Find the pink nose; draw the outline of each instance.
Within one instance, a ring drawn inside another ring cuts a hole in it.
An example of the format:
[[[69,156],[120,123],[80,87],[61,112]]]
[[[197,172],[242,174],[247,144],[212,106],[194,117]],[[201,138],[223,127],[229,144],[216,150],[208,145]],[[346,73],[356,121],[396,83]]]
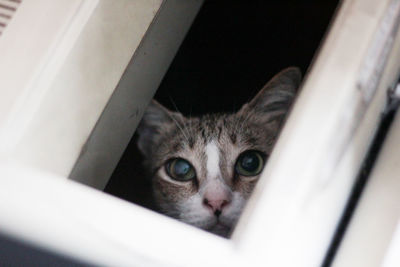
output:
[[[210,209],[216,216],[219,216],[222,212],[222,211],[230,202],[230,201],[229,197],[225,195],[215,196],[207,196],[207,194],[204,198],[203,203],[203,205]]]

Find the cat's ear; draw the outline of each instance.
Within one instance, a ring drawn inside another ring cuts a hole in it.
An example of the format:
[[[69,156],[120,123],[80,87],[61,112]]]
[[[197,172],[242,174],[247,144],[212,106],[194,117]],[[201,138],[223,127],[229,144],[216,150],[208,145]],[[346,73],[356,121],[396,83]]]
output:
[[[301,80],[301,73],[298,67],[290,67],[283,70],[274,76],[261,90],[250,102],[244,105],[238,113],[239,114],[244,114],[253,113],[261,123],[272,123],[279,128],[283,121],[295,97],[296,91],[300,84]]]
[[[153,99],[147,108],[137,129],[138,137],[138,141],[137,141],[139,150],[143,153],[144,156],[148,157],[151,155],[154,145],[158,144],[163,132],[164,131],[173,124],[177,122],[181,122],[185,118],[179,113],[170,111]]]

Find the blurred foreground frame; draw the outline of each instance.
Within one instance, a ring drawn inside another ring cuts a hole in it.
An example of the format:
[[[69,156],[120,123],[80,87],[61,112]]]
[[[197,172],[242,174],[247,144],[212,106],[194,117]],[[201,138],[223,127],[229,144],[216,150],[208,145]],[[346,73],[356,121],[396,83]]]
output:
[[[386,90],[397,82],[399,71],[398,1],[389,0],[377,1],[350,0],[342,2],[326,37],[305,79],[301,92],[254,194],[231,240],[226,240],[101,192],[131,137],[146,105],[156,90],[178,47],[201,5],[201,1],[159,0],[58,0],[23,0],[0,36],[0,79],[3,83],[0,101],[0,136],[1,170],[0,189],[0,230],[2,234],[50,251],[94,265],[132,266],[215,266],[228,263],[233,266],[318,266],[322,264],[354,182],[379,121],[386,99]],[[391,266],[386,249],[395,233],[399,214],[388,208],[382,219],[393,227],[385,228],[385,238],[375,253],[359,256],[350,253],[346,256],[358,260],[375,258],[372,262]],[[375,59],[373,51],[387,53],[376,71],[368,72],[368,60]],[[362,79],[376,76],[372,88],[363,86]],[[391,44],[380,46],[378,40],[385,44],[393,36]],[[208,257],[198,257],[198,251],[203,251]],[[348,266],[344,260],[334,266]],[[384,31],[381,25],[389,25],[389,32]],[[394,199],[397,192],[387,191]]]

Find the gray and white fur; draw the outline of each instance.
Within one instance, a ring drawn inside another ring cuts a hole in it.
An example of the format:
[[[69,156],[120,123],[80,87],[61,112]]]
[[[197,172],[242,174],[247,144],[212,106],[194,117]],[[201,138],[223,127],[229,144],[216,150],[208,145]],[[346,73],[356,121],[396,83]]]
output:
[[[296,90],[300,84],[301,76],[299,69],[291,66],[274,76],[265,86],[250,102],[243,105],[239,111],[233,114],[210,114],[199,117],[188,118],[177,112],[172,112],[155,101],[150,104],[138,128],[138,146],[145,159],[145,166],[152,179],[154,197],[156,204],[161,212],[184,222],[223,236],[228,236],[235,225],[260,175],[246,176],[237,171],[238,157],[248,151],[255,151],[263,157],[262,168],[269,155],[276,140],[287,113],[294,99]],[[172,159],[183,159],[191,164],[196,175],[191,179],[183,181],[174,179],[168,171]]]

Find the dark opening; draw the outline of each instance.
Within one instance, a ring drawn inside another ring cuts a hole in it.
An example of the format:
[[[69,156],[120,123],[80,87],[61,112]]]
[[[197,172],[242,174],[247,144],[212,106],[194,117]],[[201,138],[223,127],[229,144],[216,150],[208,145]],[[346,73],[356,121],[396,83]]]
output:
[[[184,114],[193,116],[206,113],[234,111],[254,96],[274,74],[289,66],[299,66],[303,73],[307,71],[325,33],[339,1],[335,0],[312,0],[308,1],[288,0],[207,0],[204,4],[179,50],[155,96],[158,101],[171,110],[177,109]],[[137,149],[134,137],[131,141],[105,189],[108,193],[152,209],[149,179],[145,179],[141,164],[142,159]]]

